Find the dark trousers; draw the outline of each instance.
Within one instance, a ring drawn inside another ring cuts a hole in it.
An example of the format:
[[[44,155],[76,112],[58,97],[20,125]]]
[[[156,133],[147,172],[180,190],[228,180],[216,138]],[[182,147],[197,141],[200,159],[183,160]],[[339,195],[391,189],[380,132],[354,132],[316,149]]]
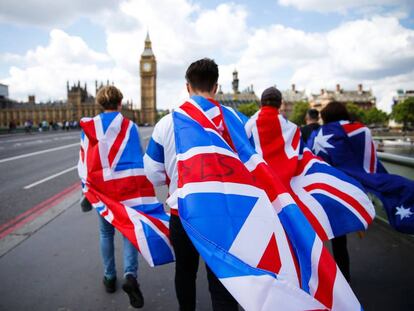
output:
[[[332,249],[334,258],[339,268],[344,276],[349,283],[350,281],[350,263],[349,256],[347,248],[347,240],[346,235],[344,235],[332,239],[331,241],[332,245]]]
[[[199,261],[199,254],[193,245],[186,233],[178,216],[171,214],[170,223],[170,236],[176,257],[175,284],[176,293],[180,308],[180,311],[194,311],[196,308],[196,280]],[[214,274],[206,264],[207,276],[212,303],[214,311],[234,311],[238,310],[238,306],[237,302],[231,295]]]

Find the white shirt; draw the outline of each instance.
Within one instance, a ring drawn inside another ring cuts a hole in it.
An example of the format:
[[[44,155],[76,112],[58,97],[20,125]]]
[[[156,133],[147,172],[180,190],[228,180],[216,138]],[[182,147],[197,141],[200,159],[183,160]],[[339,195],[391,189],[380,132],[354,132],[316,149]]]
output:
[[[169,197],[166,202],[172,209],[178,209],[177,196],[176,190],[177,190],[178,175],[175,142],[175,138],[172,114],[172,112],[162,118],[155,126],[148,147],[144,156],[144,166],[145,172],[148,178],[153,184],[155,186],[167,185],[167,177],[169,181]]]

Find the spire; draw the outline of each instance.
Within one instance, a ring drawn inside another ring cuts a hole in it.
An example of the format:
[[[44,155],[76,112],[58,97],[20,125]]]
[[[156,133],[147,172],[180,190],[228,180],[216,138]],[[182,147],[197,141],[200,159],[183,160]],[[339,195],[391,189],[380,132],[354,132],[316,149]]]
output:
[[[152,43],[150,39],[149,32],[148,30],[146,35],[144,51],[143,50],[142,56],[152,56],[154,55],[152,49]]]
[[[236,69],[233,72],[233,77],[232,86],[234,94],[238,94],[239,93],[238,86],[239,88],[239,84],[238,73]]]

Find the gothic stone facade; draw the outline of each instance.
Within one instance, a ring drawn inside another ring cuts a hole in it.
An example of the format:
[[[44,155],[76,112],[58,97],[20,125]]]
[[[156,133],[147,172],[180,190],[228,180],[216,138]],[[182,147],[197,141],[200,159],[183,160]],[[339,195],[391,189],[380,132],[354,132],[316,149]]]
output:
[[[219,89],[214,99],[221,103],[220,104],[228,106],[237,109],[240,104],[256,103],[258,106],[260,102],[253,89],[253,85],[252,85],[243,91],[239,92],[239,85],[238,72],[235,70],[233,73],[233,78],[232,85],[233,93],[223,93],[221,86],[220,84]]]
[[[8,127],[10,122],[14,122],[18,126],[23,126],[26,120],[31,120],[35,126],[43,121],[54,122],[74,121],[78,121],[83,117],[93,117],[102,111],[100,106],[95,103],[95,98],[88,94],[86,83],[83,88],[79,83],[70,87],[67,84],[67,100],[64,102],[35,103],[35,97],[32,95],[29,96],[28,102],[18,102],[5,98],[0,98],[0,127]],[[140,121],[140,116],[139,111],[132,108],[131,104],[122,105],[122,111],[123,115],[134,121]],[[96,86],[96,91],[99,89]]]
[[[142,118],[141,123],[145,124],[154,125],[156,122],[157,113],[156,106],[156,72],[157,72],[155,55],[152,50],[152,46],[148,33],[145,42],[145,47],[143,52],[141,56],[140,65],[141,89],[141,110]]]

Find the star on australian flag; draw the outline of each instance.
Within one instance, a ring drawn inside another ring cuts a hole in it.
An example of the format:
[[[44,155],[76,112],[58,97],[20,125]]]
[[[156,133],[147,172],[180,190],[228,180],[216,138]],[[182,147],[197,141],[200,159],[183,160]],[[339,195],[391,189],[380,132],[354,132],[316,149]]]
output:
[[[323,135],[323,133],[322,128],[318,133],[314,140],[313,149],[314,150],[316,155],[319,154],[320,151],[324,151],[322,152],[327,153],[326,149],[324,148],[336,148],[327,141],[333,136],[333,134],[327,135]]]
[[[404,207],[402,204],[400,207],[396,207],[396,211],[395,215],[397,216],[398,215],[400,216],[400,220],[403,220],[404,218],[408,218],[412,215],[414,214],[414,213],[411,212],[410,208],[404,208]]]

